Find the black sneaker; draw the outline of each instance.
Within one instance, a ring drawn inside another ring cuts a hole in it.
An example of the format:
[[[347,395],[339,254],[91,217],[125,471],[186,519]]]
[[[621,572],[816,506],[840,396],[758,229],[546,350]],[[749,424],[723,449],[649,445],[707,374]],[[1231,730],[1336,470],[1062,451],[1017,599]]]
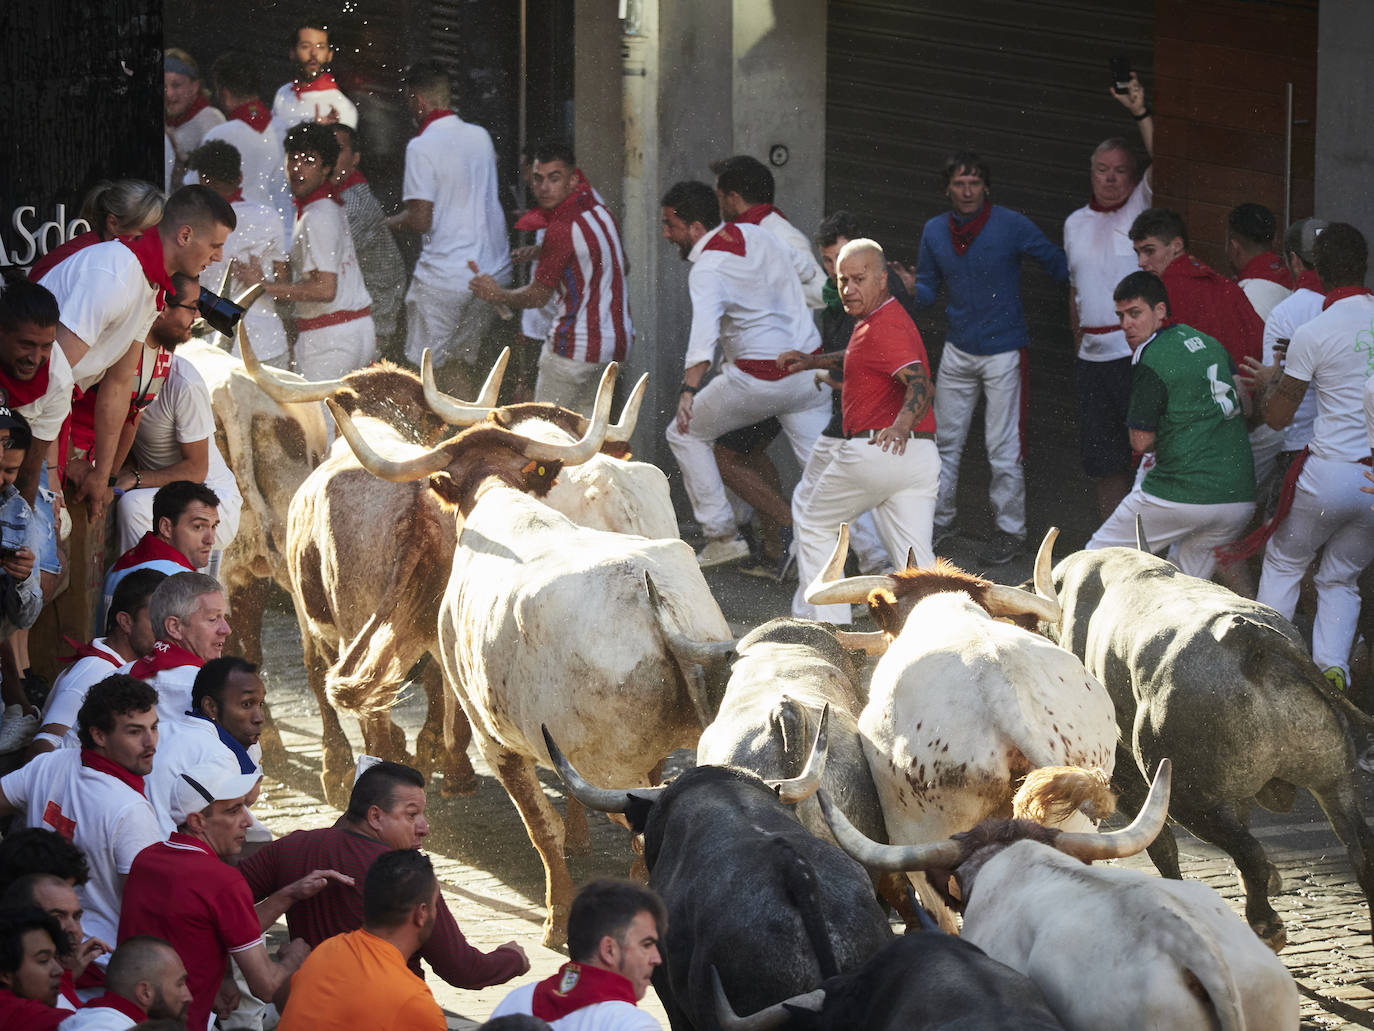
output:
[[[992,565],[1003,565],[1024,554],[1026,543],[1025,537],[996,530],[988,540],[979,544],[976,549],[979,559]]]
[[[23,691],[29,704],[41,711],[50,692],[51,685],[47,679],[29,669],[25,671],[22,680]]]

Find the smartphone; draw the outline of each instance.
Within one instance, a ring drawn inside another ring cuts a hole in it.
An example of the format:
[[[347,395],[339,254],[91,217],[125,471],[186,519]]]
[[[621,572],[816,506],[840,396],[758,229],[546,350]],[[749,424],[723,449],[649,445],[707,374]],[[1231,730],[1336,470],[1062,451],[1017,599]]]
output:
[[[1124,55],[1110,57],[1109,63],[1114,93],[1125,95],[1129,90],[1130,81],[1132,74],[1132,69],[1129,57]]]

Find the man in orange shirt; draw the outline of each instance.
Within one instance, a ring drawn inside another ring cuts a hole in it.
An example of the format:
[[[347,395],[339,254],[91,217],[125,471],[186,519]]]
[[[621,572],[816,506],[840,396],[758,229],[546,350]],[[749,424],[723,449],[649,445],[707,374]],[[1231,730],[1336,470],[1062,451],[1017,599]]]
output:
[[[430,859],[415,849],[399,849],[379,856],[368,871],[363,886],[364,919],[362,929],[337,935],[319,945],[292,978],[289,997],[279,1025],[280,1031],[352,1031],[359,1027],[421,1031],[447,1031],[444,1015],[424,981],[409,970],[407,963],[429,938],[434,928],[440,892]]]

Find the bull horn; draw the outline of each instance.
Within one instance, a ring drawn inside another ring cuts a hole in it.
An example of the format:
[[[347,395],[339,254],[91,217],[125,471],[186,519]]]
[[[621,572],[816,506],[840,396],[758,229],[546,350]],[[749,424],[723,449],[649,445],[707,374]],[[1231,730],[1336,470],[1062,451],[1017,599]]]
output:
[[[737,644],[737,640],[719,641],[699,641],[682,634],[668,622],[662,610],[662,600],[650,572],[646,569],[644,577],[650,608],[669,649],[679,661],[710,667],[727,660],[734,651]]]
[[[592,419],[584,435],[576,442],[569,444],[559,444],[522,437],[514,431],[504,431],[521,440],[521,451],[524,456],[539,461],[552,462],[556,461],[568,466],[585,463],[599,453],[607,434],[614,381],[618,372],[618,363],[613,361],[607,365],[599,385]]]
[[[828,754],[828,725],[831,707],[828,702],[823,707],[814,743],[803,771],[797,777],[765,781],[775,792],[784,804],[796,804],[812,796],[819,789]]]
[[[245,310],[245,311],[252,306],[265,290],[265,284],[259,283],[246,289],[236,297],[232,299],[232,303]]]
[[[280,404],[315,402],[324,400],[345,386],[342,379],[313,382],[293,373],[262,365],[251,347],[244,323],[241,319],[237,331],[243,363],[247,372],[267,395]]]
[[[1101,833],[1063,832],[1056,838],[1054,845],[1058,850],[1086,862],[1119,858],[1136,854],[1148,847],[1164,826],[1168,810],[1171,786],[1171,761],[1167,758],[1161,760],[1146,800],[1140,812],[1129,826],[1121,830]]]
[[[825,999],[825,989],[819,989],[784,1000],[748,1016],[741,1017],[735,1013],[726,995],[717,969],[713,965],[711,969],[717,1021],[723,1031],[767,1031],[784,1026],[793,1018],[787,1007],[791,1006],[817,1013],[821,1012]]]
[[[619,421],[610,427],[606,435],[606,442],[611,443],[623,443],[629,441],[635,430],[640,410],[646,391],[649,378],[648,373],[643,373],[633,388],[622,407]]]
[[[880,655],[885,653],[890,644],[890,637],[883,631],[858,632],[835,629],[834,634],[836,642],[844,649],[854,651],[861,651],[869,655]]]
[[[1005,585],[991,584],[984,597],[989,611],[993,616],[1013,616],[1027,614],[1032,615],[1039,620],[1048,623],[1059,623],[1062,619],[1062,610],[1056,598],[1045,598],[1038,594]]]
[[[956,841],[950,840],[914,845],[886,845],[873,841],[856,829],[822,788],[816,795],[825,819],[837,842],[845,852],[871,870],[899,872],[923,870],[929,868],[953,868],[961,859],[961,846]]]
[[[849,551],[849,532],[847,523],[842,523],[834,550],[827,564],[807,588],[805,599],[808,604],[818,605],[831,604],[863,604],[872,590],[892,587],[892,578],[886,575],[865,575],[847,578],[843,576],[844,565]]]
[[[906,558],[906,563],[904,568],[909,569],[917,568],[917,562],[914,547],[909,547]]]
[[[625,813],[629,805],[631,791],[596,788],[588,783],[576,770],[563,754],[554,741],[546,725],[541,724],[541,729],[552,765],[570,795],[589,809],[611,813]],[[633,794],[638,798],[650,801],[656,800],[664,787],[634,789]]]
[[[1059,601],[1053,581],[1052,570],[1053,562],[1052,558],[1053,546],[1059,534],[1058,527],[1051,527],[1047,531],[1036,556],[1033,572],[1033,584],[1037,595],[1058,605]]]
[[[339,430],[346,440],[361,465],[378,478],[394,482],[406,482],[422,479],[447,467],[451,461],[448,449],[448,442],[441,443],[425,454],[404,460],[388,459],[374,450],[343,408],[331,398],[327,398],[326,403],[334,417]]]
[[[486,419],[492,409],[496,406],[505,371],[511,355],[510,347],[506,347],[496,359],[475,401],[470,403],[462,401],[439,390],[434,379],[431,350],[427,347],[422,355],[421,375],[424,398],[432,411],[447,423],[460,426],[469,426]]]
[[[1152,553],[1145,532],[1141,515],[1137,514],[1135,520],[1135,527],[1137,547],[1141,552]]]

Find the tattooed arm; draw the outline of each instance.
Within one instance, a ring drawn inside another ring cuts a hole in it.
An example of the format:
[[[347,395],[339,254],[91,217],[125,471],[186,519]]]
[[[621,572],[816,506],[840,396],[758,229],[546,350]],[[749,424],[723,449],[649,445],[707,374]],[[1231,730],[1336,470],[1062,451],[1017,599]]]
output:
[[[1282,429],[1289,425],[1308,388],[1308,383],[1284,373],[1270,382],[1259,396],[1258,406],[1266,424],[1273,429]]]
[[[928,371],[923,363],[913,363],[898,370],[893,377],[906,387],[906,395],[901,409],[893,424],[873,437],[869,443],[879,445],[885,452],[890,449],[897,455],[904,453],[912,428],[920,422],[929,410],[933,399],[933,390]]]

